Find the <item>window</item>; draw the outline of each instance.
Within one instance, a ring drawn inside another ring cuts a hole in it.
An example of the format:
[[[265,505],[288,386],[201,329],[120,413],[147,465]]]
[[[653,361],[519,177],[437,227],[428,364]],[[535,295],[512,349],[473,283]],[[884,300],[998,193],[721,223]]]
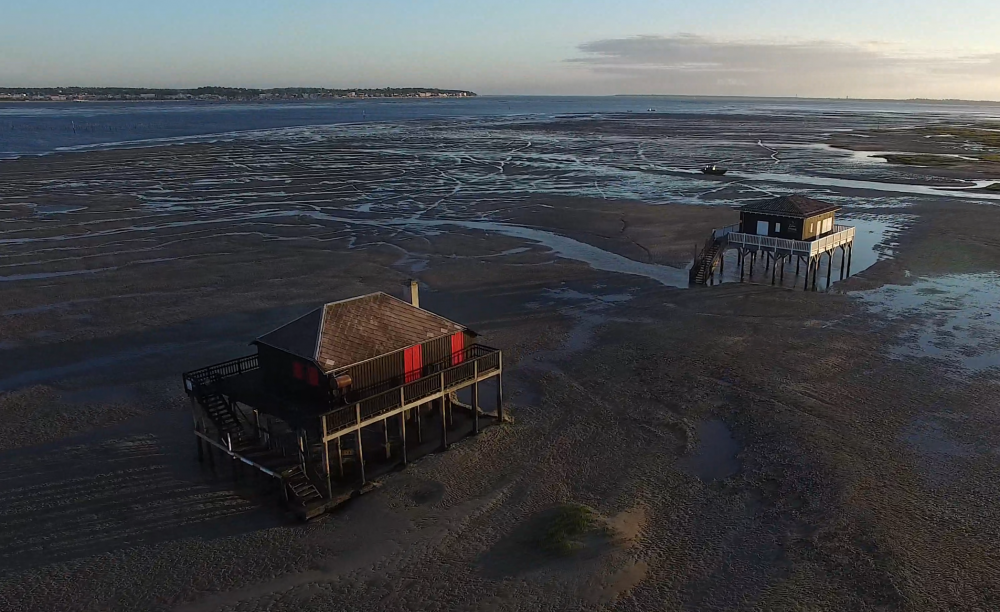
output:
[[[292,367],[293,373],[294,378],[300,380],[304,379],[304,368],[302,362],[294,362]]]
[[[307,373],[308,374],[307,381],[310,386],[319,386],[319,372],[316,368],[310,367]]]
[[[781,223],[776,223],[775,228],[775,233],[780,233],[781,231]]]
[[[822,221],[822,232],[825,233],[832,231],[832,224],[834,218],[830,217]]]
[[[758,235],[765,236],[769,235],[769,225],[770,225],[768,221],[757,221],[757,229],[756,234]]]
[[[810,223],[809,226],[809,230],[807,230],[811,233],[814,232],[815,224],[816,223]]]

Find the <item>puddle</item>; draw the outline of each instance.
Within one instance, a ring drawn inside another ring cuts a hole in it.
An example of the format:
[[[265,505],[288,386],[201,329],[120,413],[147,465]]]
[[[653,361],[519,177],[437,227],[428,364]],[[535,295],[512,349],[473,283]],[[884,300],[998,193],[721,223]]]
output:
[[[85,206],[63,205],[55,204],[33,204],[34,214],[39,215],[62,214],[81,211],[88,208]]]
[[[856,293],[872,312],[888,317],[892,321],[908,320],[909,325],[892,351],[895,357],[929,357],[945,360],[975,372],[1000,366],[1000,274],[993,272],[981,274],[952,275],[930,278],[921,278],[907,286],[888,285],[875,290]]]
[[[724,422],[718,419],[713,419],[703,422],[697,426],[698,445],[694,453],[683,458],[678,461],[678,466],[683,472],[697,477],[703,481],[708,482],[724,479],[734,475],[738,472],[740,466],[737,456],[741,448],[728,427]]]
[[[30,280],[37,280],[61,277],[92,274],[118,269],[113,266],[108,268],[101,268],[85,270],[79,270],[56,272],[35,273],[0,276],[0,282],[10,282]]]
[[[589,301],[595,301],[607,304],[626,302],[632,299],[632,295],[628,293],[603,295],[594,293],[587,293],[573,289],[567,288],[561,288],[557,289],[545,289],[545,295],[555,299]]]
[[[932,420],[919,419],[906,430],[903,437],[906,442],[923,454],[934,456],[950,458],[966,458],[974,456],[976,452],[973,445],[959,442],[952,439],[940,423]]]
[[[915,463],[920,472],[930,485],[936,487],[946,487],[962,477],[962,468],[966,461],[974,458],[983,453],[988,453],[989,449],[979,448],[974,444],[958,441],[948,431],[944,419],[954,419],[954,416],[945,414],[939,419],[932,417],[916,419],[902,431],[899,437],[919,455]]]

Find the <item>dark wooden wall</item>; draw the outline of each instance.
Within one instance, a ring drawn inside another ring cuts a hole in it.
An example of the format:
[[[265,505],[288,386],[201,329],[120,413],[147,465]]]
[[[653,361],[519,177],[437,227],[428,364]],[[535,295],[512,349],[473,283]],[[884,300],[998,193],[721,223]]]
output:
[[[283,392],[300,396],[322,399],[328,396],[329,384],[326,377],[312,362],[278,349],[266,345],[258,344],[257,349],[260,369],[268,384]],[[296,372],[301,373],[301,377],[296,377]]]

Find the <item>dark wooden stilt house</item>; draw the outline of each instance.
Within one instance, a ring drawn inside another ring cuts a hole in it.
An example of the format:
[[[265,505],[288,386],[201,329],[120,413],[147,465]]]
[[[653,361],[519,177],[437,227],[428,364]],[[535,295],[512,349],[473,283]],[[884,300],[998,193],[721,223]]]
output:
[[[772,285],[784,278],[786,262],[794,260],[796,264],[795,274],[799,275],[801,264],[805,263],[805,280],[802,287],[815,289],[823,256],[827,257],[827,287],[831,282],[834,265],[833,260],[837,250],[841,252],[841,264],[840,279],[844,278],[845,264],[848,276],[856,228],[836,224],[835,216],[839,206],[797,195],[791,195],[751,202],[740,208],[740,222],[724,228],[713,230],[712,236],[697,255],[691,269],[691,282],[697,284],[712,283],[717,268],[721,271],[725,261],[725,251],[735,249],[738,254],[741,282],[744,277],[746,262],[749,257],[751,279],[758,256],[765,262],[765,272],[770,270]]]
[[[237,465],[245,464],[279,481],[283,496],[305,517],[314,516],[353,494],[372,475],[372,467],[383,470],[406,462],[412,455],[447,445],[466,433],[478,433],[482,420],[502,421],[502,352],[478,343],[475,331],[420,308],[414,282],[409,303],[380,292],[327,304],[255,340],[256,354],[184,374],[184,384],[192,403],[199,456],[211,459],[220,451]],[[496,378],[496,402],[493,414],[481,410],[478,384]],[[440,432],[436,442],[425,441],[424,428],[435,425]],[[462,393],[470,395],[466,404],[458,399]]]

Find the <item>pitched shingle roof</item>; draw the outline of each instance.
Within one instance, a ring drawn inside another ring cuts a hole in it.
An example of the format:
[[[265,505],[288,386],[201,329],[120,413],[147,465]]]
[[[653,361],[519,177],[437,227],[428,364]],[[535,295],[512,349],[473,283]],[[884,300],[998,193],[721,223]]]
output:
[[[468,329],[463,326],[384,293],[379,292],[338,302],[329,303],[286,325],[259,338],[257,342],[312,360],[326,373],[382,355]]]
[[[833,211],[840,210],[840,206],[831,204],[799,195],[791,195],[752,202],[741,207],[741,212],[748,212],[802,218],[806,218]]]

